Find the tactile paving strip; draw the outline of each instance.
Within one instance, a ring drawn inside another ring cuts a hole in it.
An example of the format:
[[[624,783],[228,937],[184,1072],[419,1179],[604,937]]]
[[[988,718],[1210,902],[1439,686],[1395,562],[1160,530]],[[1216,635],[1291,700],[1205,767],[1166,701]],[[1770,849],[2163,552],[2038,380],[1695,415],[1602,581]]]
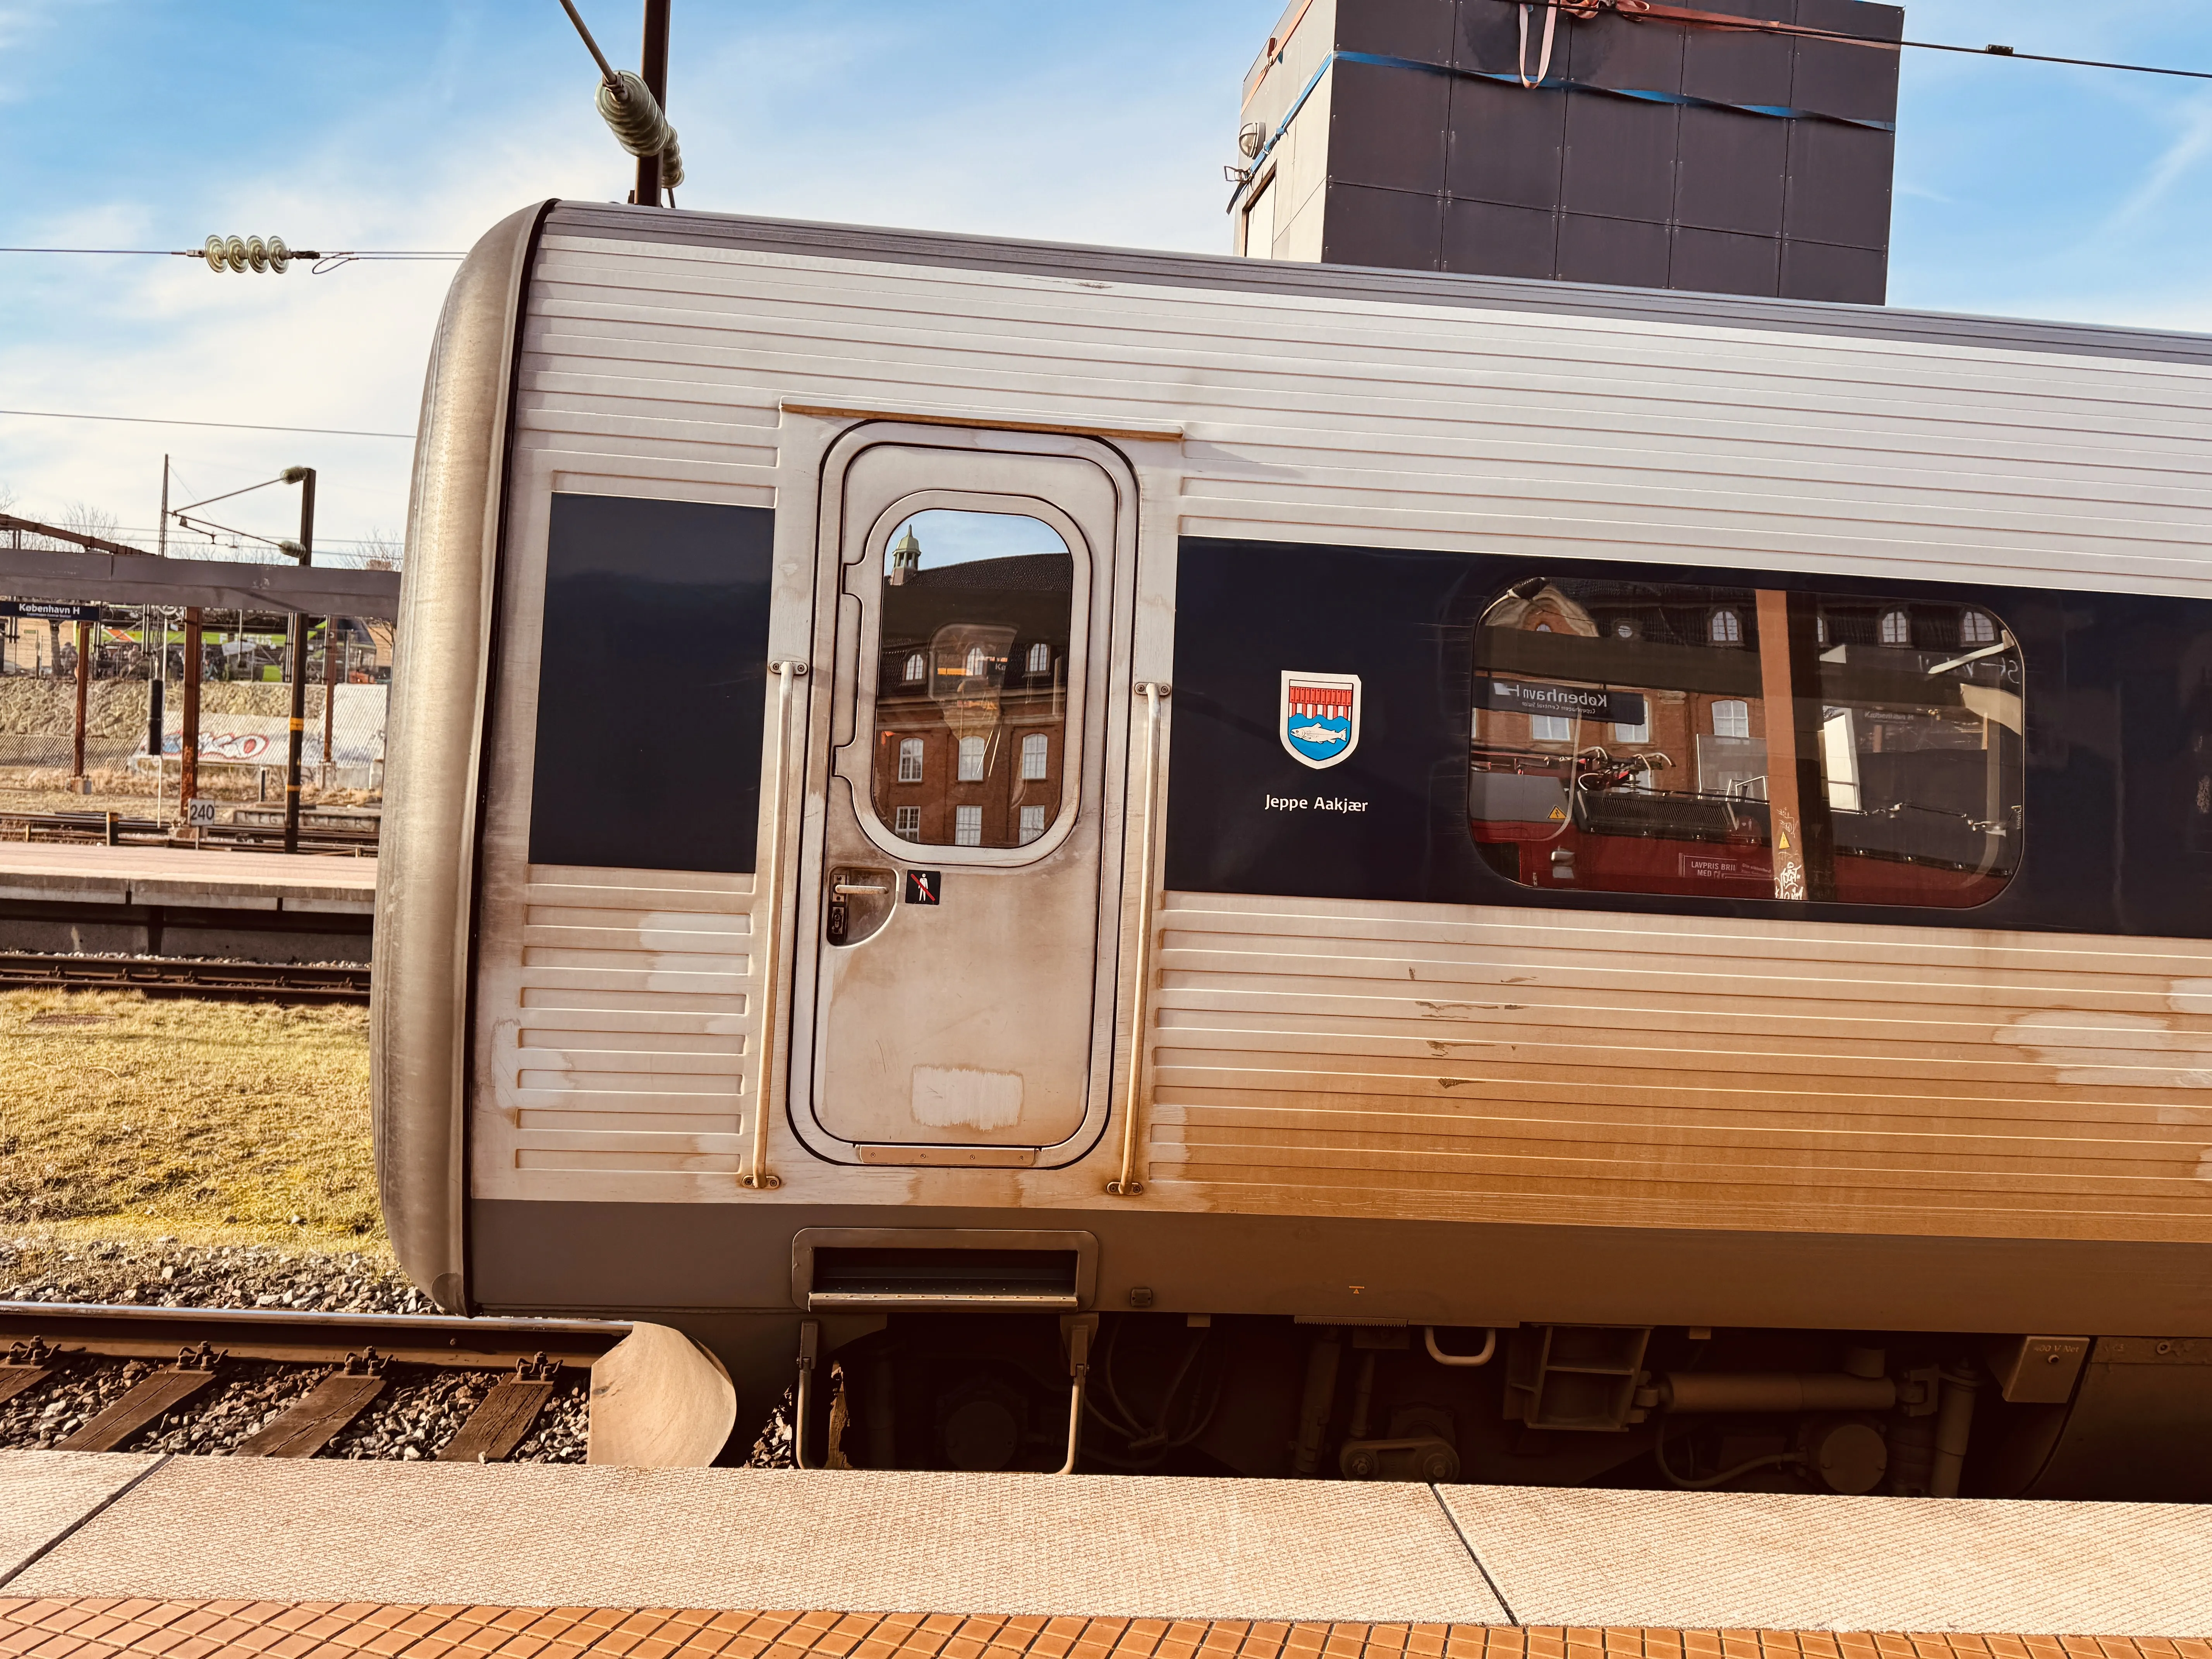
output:
[[[1380,1625],[619,1608],[555,1608],[88,1598],[0,1600],[0,1659],[579,1659],[588,1653],[618,1659],[2212,1659],[2212,1641],[2184,1639],[1492,1626],[1430,1624]]]

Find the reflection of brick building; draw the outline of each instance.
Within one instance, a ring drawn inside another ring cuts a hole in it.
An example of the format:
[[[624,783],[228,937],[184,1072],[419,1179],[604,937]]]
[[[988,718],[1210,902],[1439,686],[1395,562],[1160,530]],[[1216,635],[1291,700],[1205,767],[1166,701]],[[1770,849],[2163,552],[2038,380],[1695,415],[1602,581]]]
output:
[[[874,805],[887,828],[921,844],[1011,848],[1037,839],[1059,814],[1064,754],[1073,561],[1066,553],[1015,556],[922,569],[901,545],[884,588],[872,769]]]
[[[1490,628],[1604,640],[1615,672],[1603,676],[1604,683],[1643,691],[1646,717],[1641,728],[1589,716],[1546,716],[1491,708],[1475,710],[1474,738],[1477,750],[1521,750],[1562,757],[1598,748],[1614,757],[1663,755],[1671,763],[1639,779],[1638,787],[1662,791],[1764,794],[1765,734],[1763,700],[1754,694],[1652,690],[1638,678],[1638,645],[1693,647],[1740,653],[1751,673],[1756,675],[1755,596],[1717,592],[1705,602],[1656,604],[1634,590],[1576,600],[1548,585],[1528,599],[1510,598],[1491,611]]]

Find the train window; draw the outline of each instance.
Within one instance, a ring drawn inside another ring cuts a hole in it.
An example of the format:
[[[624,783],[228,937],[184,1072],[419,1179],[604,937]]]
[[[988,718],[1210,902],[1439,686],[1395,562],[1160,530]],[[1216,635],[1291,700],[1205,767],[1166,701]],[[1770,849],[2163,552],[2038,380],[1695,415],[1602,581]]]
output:
[[[935,509],[915,514],[894,533],[884,562],[872,793],[877,815],[902,837],[934,846],[1012,848],[1039,839],[1061,811],[1061,791],[1049,757],[1062,746],[1067,714],[1064,676],[1054,671],[1070,650],[1075,561],[1060,535],[1040,520],[1025,515]],[[930,777],[918,762],[923,744],[933,740],[951,744],[952,764]]]
[[[1470,809],[1471,831],[1493,868],[1534,889],[1966,908],[1996,896],[2017,867],[2023,830],[2023,663],[2014,636],[1990,612],[1824,594],[1619,580],[1533,578],[1491,603],[1476,628]]]
[[[560,492],[550,496],[527,854],[534,863],[618,868],[729,872],[753,871],[759,803],[774,514],[770,508]],[[641,649],[642,641],[678,642],[668,648]]]

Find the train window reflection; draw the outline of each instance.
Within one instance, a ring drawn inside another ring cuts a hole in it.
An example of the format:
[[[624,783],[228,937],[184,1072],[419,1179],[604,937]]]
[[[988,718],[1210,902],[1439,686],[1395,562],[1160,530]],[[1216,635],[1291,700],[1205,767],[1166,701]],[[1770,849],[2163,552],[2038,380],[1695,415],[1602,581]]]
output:
[[[916,514],[896,529],[884,556],[872,790],[877,815],[902,838],[932,846],[1013,848],[1037,840],[1060,812],[1075,562],[1058,532],[1038,519],[1023,515],[939,509]]]
[[[1534,576],[1501,593],[1483,613],[1475,637],[1469,826],[1492,866],[1534,889],[1965,908],[1994,898],[2016,869],[2022,840],[2023,667],[2018,643],[1999,618],[1977,607],[1758,589]]]

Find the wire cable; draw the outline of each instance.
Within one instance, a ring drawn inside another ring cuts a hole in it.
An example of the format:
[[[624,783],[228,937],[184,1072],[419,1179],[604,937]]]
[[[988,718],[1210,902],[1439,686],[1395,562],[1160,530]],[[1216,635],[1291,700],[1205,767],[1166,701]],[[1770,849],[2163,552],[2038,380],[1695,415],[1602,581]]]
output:
[[[1723,15],[1642,0],[1498,0],[1498,3],[1543,5],[1547,11],[1586,18],[1607,10],[1631,21],[1687,21],[1717,28],[1826,40],[1878,49],[1896,50],[1903,47],[1981,56],[1993,56],[2022,61],[2212,81],[2212,72],[2022,52],[2008,46],[1992,44],[1978,47],[1960,44],[1910,40],[1887,40],[1801,24]]]
[[[294,250],[293,258],[319,259],[459,260],[466,257],[465,251],[386,250],[336,250],[326,253],[311,250]],[[64,247],[54,246],[10,246],[0,247],[0,252],[14,253],[204,258],[204,249],[173,250],[170,249]]]
[[[1710,1490],[1758,1469],[1768,1467],[1803,1464],[1807,1460],[1799,1453],[1769,1454],[1753,1458],[1713,1475],[1695,1479],[1679,1475],[1668,1466],[1666,1456],[1666,1438],[1667,1418],[1662,1414],[1657,1423],[1652,1456],[1660,1473],[1677,1490]]]
[[[0,416],[63,419],[266,432],[414,441],[417,433],[305,428],[294,426],[106,415],[71,412],[0,409]]]

